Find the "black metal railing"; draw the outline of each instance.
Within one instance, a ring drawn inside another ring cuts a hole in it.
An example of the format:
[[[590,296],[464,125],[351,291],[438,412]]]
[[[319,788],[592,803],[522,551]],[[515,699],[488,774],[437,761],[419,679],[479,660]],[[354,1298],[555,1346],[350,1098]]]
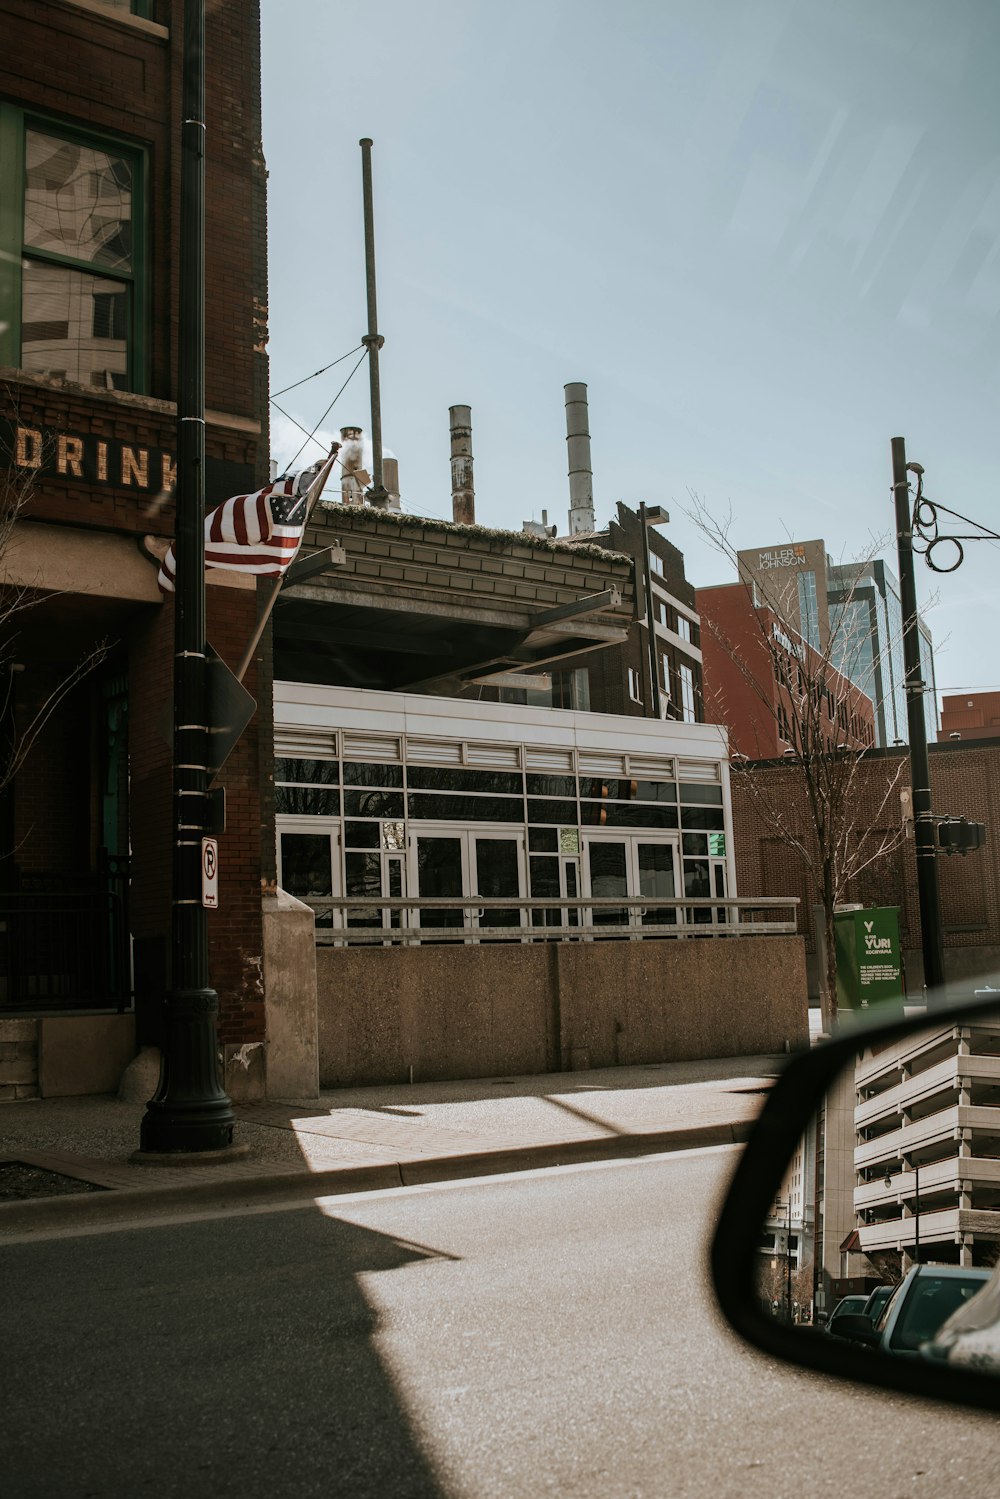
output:
[[[411,945],[447,942],[459,943],[635,940],[796,934],[799,899],[791,897],[741,899],[725,898],[659,898],[581,897],[570,899],[504,897],[503,907],[495,898],[474,897],[340,898],[307,899],[316,914],[316,942],[321,945]]]
[[[66,878],[62,883],[50,876],[25,876],[17,880],[17,888],[0,892],[0,1014],[35,1014],[85,1010],[122,1011],[132,1007],[132,991],[127,899],[128,874],[126,861],[118,859],[114,870],[102,869],[98,874]]]

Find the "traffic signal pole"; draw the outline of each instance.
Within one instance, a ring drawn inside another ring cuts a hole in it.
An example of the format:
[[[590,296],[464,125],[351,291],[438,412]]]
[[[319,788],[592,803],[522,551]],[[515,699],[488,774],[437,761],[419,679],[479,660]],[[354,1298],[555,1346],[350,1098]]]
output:
[[[923,680],[920,657],[913,546],[913,520],[904,439],[898,436],[891,441],[896,532],[903,624],[903,647],[916,863],[925,991],[939,991],[944,983],[944,961],[938,880],[935,822],[932,812],[925,710],[926,685]]]

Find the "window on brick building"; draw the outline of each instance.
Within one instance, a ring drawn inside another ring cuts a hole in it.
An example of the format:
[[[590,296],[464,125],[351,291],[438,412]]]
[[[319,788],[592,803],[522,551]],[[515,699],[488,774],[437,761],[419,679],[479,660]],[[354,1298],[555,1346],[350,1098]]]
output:
[[[60,377],[93,389],[141,390],[143,361],[143,153],[122,143],[36,118],[10,106],[0,106],[0,189],[6,202],[17,206],[0,220],[0,362],[34,373]]]
[[[682,717],[684,722],[693,722],[697,721],[695,689],[695,682],[693,669],[684,663],[680,663],[679,671],[681,694]]]

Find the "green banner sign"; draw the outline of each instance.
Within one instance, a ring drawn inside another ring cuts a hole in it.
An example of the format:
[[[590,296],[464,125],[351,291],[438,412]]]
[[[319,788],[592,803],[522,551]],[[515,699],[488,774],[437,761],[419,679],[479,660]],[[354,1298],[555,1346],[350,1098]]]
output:
[[[902,1000],[904,993],[897,907],[887,907],[838,912],[835,916],[835,932],[837,963],[838,1006],[843,1009],[866,1009],[876,1004]]]

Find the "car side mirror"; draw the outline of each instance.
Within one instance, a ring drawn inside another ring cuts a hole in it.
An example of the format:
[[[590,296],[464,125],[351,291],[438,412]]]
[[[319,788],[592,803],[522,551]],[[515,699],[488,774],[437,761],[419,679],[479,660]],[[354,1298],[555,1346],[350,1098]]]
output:
[[[1000,1410],[1000,992],[990,991],[972,1000],[932,994],[925,1005],[881,1016],[876,1010],[844,1019],[835,1037],[792,1059],[772,1089],[739,1161],[722,1207],[711,1248],[711,1272],[720,1309],[734,1330],[754,1346],[786,1361],[862,1383],[980,1408]],[[875,1321],[861,1309],[877,1287]]]

